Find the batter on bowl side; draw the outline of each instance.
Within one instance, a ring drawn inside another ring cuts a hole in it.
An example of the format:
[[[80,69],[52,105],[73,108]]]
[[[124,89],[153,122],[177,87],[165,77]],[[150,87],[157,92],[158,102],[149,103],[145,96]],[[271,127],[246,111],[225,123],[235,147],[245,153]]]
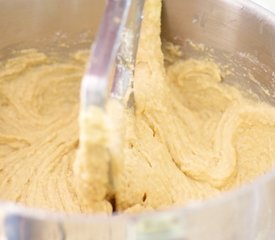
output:
[[[222,82],[222,74],[220,68],[213,62],[193,59],[177,61],[165,69],[161,50],[160,25],[161,0],[146,0],[134,79],[135,108],[125,110],[125,135],[123,153],[123,167],[116,180],[117,186],[115,196],[117,211],[141,211],[145,209],[160,209],[175,205],[183,205],[191,201],[205,199],[242,185],[271,170],[274,164],[275,144],[275,108],[266,104],[257,102],[247,97],[239,90]],[[23,50],[0,67],[0,199],[22,203],[28,206],[57,211],[74,212],[112,212],[112,207],[105,193],[98,196],[80,196],[78,191],[81,186],[75,182],[80,172],[73,172],[80,158],[76,158],[79,136],[78,118],[79,112],[79,92],[81,78],[85,67],[86,55],[80,52],[62,62],[35,50]],[[96,170],[105,162],[99,160],[97,166],[89,172],[92,179]]]

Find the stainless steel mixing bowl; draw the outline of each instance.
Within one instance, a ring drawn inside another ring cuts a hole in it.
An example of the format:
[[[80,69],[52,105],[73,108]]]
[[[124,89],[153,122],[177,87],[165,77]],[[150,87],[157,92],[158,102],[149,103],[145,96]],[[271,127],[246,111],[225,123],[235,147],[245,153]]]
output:
[[[190,240],[203,239],[216,240],[237,239],[275,239],[275,172],[273,171],[244,187],[207,201],[193,203],[183,208],[171,209],[166,211],[143,214],[130,215],[122,214],[110,216],[98,215],[69,215],[45,212],[40,210],[30,209],[11,203],[0,203],[0,239],[83,239],[107,240],[112,239],[186,239]],[[184,52],[184,57],[199,57],[206,54],[211,54],[214,59],[231,67],[234,71],[233,75],[226,77],[225,81],[253,91],[263,100],[275,104],[275,15],[247,0],[165,0],[163,14],[163,38],[181,45]],[[14,49],[34,47],[44,51],[57,51],[61,54],[65,54],[69,51],[89,46],[98,26],[104,3],[96,0],[30,0],[26,1],[18,0],[0,0],[0,7],[0,60],[4,61]],[[186,39],[205,44],[209,51],[196,51],[186,43]],[[248,72],[257,80],[252,82]]]

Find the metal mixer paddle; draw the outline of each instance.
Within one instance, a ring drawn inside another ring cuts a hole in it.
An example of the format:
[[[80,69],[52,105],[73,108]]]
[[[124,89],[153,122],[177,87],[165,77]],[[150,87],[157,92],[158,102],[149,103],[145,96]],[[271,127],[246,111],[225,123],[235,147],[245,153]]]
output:
[[[88,201],[99,201],[114,198],[114,194],[116,185],[116,177],[119,173],[123,162],[122,148],[123,146],[123,117],[124,101],[129,102],[133,98],[126,97],[126,92],[130,92],[132,87],[133,73],[138,43],[144,0],[109,0],[106,7],[104,17],[97,36],[91,50],[91,55],[88,63],[87,70],[82,80],[81,93],[80,130],[80,143],[74,167],[74,172],[81,196]]]

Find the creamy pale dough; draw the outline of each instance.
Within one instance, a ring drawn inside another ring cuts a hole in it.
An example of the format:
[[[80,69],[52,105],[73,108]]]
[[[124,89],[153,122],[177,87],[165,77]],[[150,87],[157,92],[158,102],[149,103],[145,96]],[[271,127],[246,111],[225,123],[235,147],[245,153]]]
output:
[[[144,17],[135,73],[135,109],[126,110],[126,122],[123,167],[116,180],[116,206],[118,210],[138,211],[142,209],[158,209],[179,204],[183,205],[192,200],[201,200],[247,183],[271,169],[275,160],[275,109],[267,104],[256,102],[246,97],[237,89],[222,83],[221,72],[217,65],[211,62],[194,60],[178,61],[165,69],[161,50],[160,29],[160,0],[146,0]],[[79,85],[84,68],[86,58],[80,53],[61,62],[34,50],[24,50],[1,66],[0,73],[0,199],[23,203],[28,206],[68,212],[94,212],[98,211],[111,212],[112,208],[110,203],[104,199],[108,194],[104,192],[86,199],[78,191],[82,184],[76,184],[79,172],[73,173],[73,167],[79,160],[74,164],[78,142]]]

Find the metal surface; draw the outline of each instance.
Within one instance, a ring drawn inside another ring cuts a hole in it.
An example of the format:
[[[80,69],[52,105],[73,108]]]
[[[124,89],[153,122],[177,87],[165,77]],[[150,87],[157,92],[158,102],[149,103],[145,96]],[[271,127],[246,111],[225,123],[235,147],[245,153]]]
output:
[[[91,55],[88,63],[87,70],[82,80],[81,95],[81,101],[83,109],[93,105],[104,108],[107,100],[111,94],[118,99],[122,99],[129,86],[129,84],[133,76],[133,72],[140,30],[144,0],[108,0],[99,31],[91,50]]]
[[[41,0],[30,0],[26,1],[18,0],[14,0],[8,1],[4,0],[0,0],[0,24],[1,36],[0,45],[1,53],[0,60],[5,58],[9,54],[11,50],[28,47],[34,47],[41,50],[57,49],[63,53],[69,50],[60,47],[59,44],[67,44],[71,47],[80,48],[84,46],[87,48],[91,44],[91,40],[95,37],[99,23],[100,23],[106,1],[88,0],[82,0],[78,1],[68,0],[45,1]]]
[[[0,203],[0,239],[84,239],[108,240],[113,239],[177,239],[200,240],[270,239],[275,239],[275,171],[261,177],[251,184],[208,201],[192,203],[184,208],[172,209],[168,211],[136,215],[95,216],[91,215],[70,215],[50,213],[43,211],[25,208],[11,203]],[[185,57],[193,56],[199,57],[205,52],[195,52],[186,44],[185,39],[189,38],[196,42],[201,42],[213,48],[212,56],[222,62],[234,65],[236,73],[234,78],[226,80],[255,90],[263,99],[274,103],[275,39],[275,16],[246,0],[164,0],[163,37],[171,41],[181,44],[185,52]],[[37,46],[46,50],[56,45],[57,39],[69,42],[77,49],[81,45],[81,41],[77,43],[77,39],[86,34],[89,29],[94,29],[99,20],[99,1],[69,0],[65,1],[59,0],[30,0],[26,1],[18,0],[0,0],[0,28],[1,34],[0,45],[1,59],[5,58],[14,47]],[[238,78],[238,74],[246,70],[251,72],[260,83],[270,92],[270,96],[262,92],[262,88],[243,77]],[[59,7],[66,5],[66,12]],[[61,55],[66,50],[60,48]],[[63,39],[55,36],[65,36]]]
[[[100,143],[100,149],[108,158],[108,163],[106,167],[108,170],[108,183],[109,189],[115,189],[115,184],[116,170],[114,170],[117,161],[122,159],[115,154],[120,153],[124,150],[116,148],[113,152],[110,142],[115,141],[116,146],[124,146],[116,143],[123,141],[120,133],[114,138],[112,131],[104,119],[109,118],[113,123],[118,134],[117,126],[121,125],[121,121],[117,124],[106,108],[110,98],[114,98],[124,105],[124,96],[131,88],[131,81],[133,81],[135,58],[137,50],[143,11],[144,0],[108,0],[98,33],[92,45],[85,73],[81,82],[80,104],[81,108],[80,115],[80,119],[84,118],[88,120],[81,120],[79,125],[80,133],[79,139],[80,145],[80,149],[85,148],[85,152],[90,152],[90,154],[85,154],[85,158],[84,162],[89,163],[93,158],[96,161],[103,161],[98,155],[92,156],[94,151],[88,151],[87,148],[91,148],[91,144],[87,139],[86,133],[87,129],[86,123],[91,121],[90,116],[98,118],[98,113],[95,112],[91,113],[91,109],[95,108],[100,108],[105,116],[100,120],[106,124],[99,133],[108,139]],[[116,109],[116,116],[121,116],[123,112],[122,107]],[[99,142],[92,144],[96,149],[98,149]],[[98,173],[103,176],[107,173],[103,171]],[[98,128],[98,123],[94,126]],[[91,122],[89,127],[91,128]]]

